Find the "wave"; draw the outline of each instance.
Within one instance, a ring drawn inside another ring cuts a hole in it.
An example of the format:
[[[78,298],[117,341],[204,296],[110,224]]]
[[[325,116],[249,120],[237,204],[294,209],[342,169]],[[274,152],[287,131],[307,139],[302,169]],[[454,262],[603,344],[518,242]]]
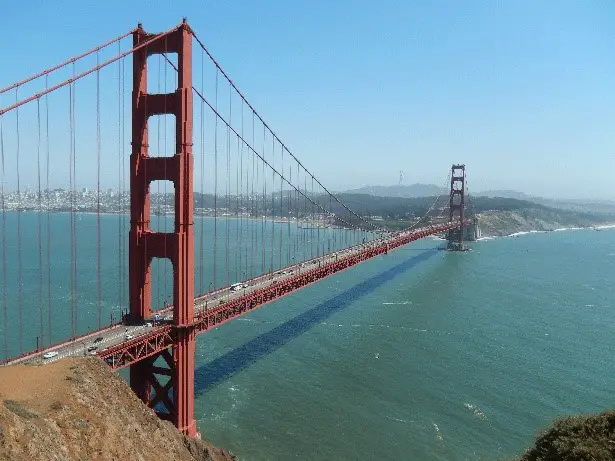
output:
[[[603,225],[583,227],[576,227],[578,226],[558,228],[553,230],[537,230],[523,231],[512,233],[505,236],[509,237],[516,237],[524,235],[541,233],[556,232],[572,231],[581,230],[590,230],[588,229],[598,230],[613,229],[615,228],[615,224],[607,224]],[[489,237],[485,237],[477,240],[481,240],[485,238],[491,238]]]
[[[392,417],[393,416],[384,415],[384,417],[390,420],[404,423],[408,423],[408,421],[404,419]],[[413,422],[412,420],[411,422]]]
[[[476,241],[483,241],[494,240],[498,238],[499,237],[493,236],[484,236],[486,237],[481,237],[475,240]]]
[[[405,305],[412,304],[412,302],[410,301],[406,301],[402,302],[384,302],[381,304],[386,305]]]
[[[444,441],[443,437],[442,436],[439,428],[437,424],[435,423],[433,423],[434,428],[436,432],[436,436],[439,442],[443,443]]]
[[[550,231],[538,230],[531,230],[529,231],[524,231],[513,233],[506,236],[509,237],[515,237],[524,235],[542,233],[546,233]]]
[[[559,228],[554,230],[554,232],[568,231],[575,230],[582,230],[587,228],[579,227],[569,227],[567,228]]]
[[[478,407],[477,406],[470,403],[463,403],[464,408],[465,407],[473,413],[477,418],[482,419],[487,419],[487,418],[483,411]]]

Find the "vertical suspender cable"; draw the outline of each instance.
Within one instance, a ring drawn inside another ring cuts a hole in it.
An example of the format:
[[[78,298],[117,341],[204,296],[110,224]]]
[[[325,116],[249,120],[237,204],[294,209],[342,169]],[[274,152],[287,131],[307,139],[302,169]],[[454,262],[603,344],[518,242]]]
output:
[[[70,291],[71,335],[74,339],[75,333],[75,304],[74,299],[75,287],[74,272],[73,270],[75,257],[74,232],[74,222],[75,218],[74,214],[75,196],[73,169],[74,143],[74,138],[73,134],[74,130],[73,105],[74,82],[69,85],[69,128],[70,142],[69,165],[70,208],[70,239],[71,254],[70,271]]]
[[[217,204],[218,182],[218,118],[216,115],[215,120],[214,147],[214,231],[213,264],[213,286],[215,290],[217,287]],[[218,88],[219,72],[216,67],[215,90],[215,111],[218,112]]]
[[[19,112],[19,107],[16,110],[16,132],[17,136],[16,141],[16,162],[17,184],[17,199],[18,203],[17,210],[17,246],[18,268],[17,280],[18,282],[18,299],[19,321],[19,340],[20,354],[23,353],[23,323],[22,288],[22,269],[21,246],[21,215],[22,205],[20,187],[20,135]],[[17,92],[18,88],[16,88],[16,101],[18,98]]]
[[[229,85],[229,97],[228,101],[229,111],[229,124],[226,125],[226,203],[226,207],[224,224],[226,247],[225,259],[226,267],[226,285],[229,286],[231,284],[230,279],[230,264],[229,243],[231,227],[230,218],[231,200],[230,196],[231,192],[231,132],[230,125],[233,119],[231,103],[231,88]]]
[[[236,258],[237,268],[236,272],[238,275],[236,278],[236,282],[243,281],[245,277],[242,277],[243,260],[242,255],[243,247],[242,243],[243,231],[243,214],[239,214],[243,206],[243,146],[240,142],[239,136],[236,136],[237,140],[237,156],[238,158],[236,167],[237,171],[237,184],[239,199],[237,202],[237,214],[238,216],[236,242]],[[244,133],[244,125],[243,102],[242,100],[241,109],[241,136],[243,139]]]
[[[118,224],[118,302],[118,308],[122,310],[123,286],[123,260],[122,256],[123,248],[122,219],[123,212],[122,203],[122,151],[123,147],[121,134],[122,130],[122,58],[118,62],[118,130],[117,134],[118,146]],[[121,54],[121,42],[118,42],[118,55]]]
[[[3,284],[3,321],[4,329],[3,333],[4,343],[4,358],[9,359],[8,346],[8,341],[7,337],[8,331],[7,304],[7,275],[6,252],[6,216],[5,193],[5,163],[4,142],[3,115],[0,115],[0,148],[1,174],[2,176],[0,186],[2,217],[2,262]]]
[[[75,330],[74,335],[77,335],[78,315],[78,295],[77,260],[78,256],[77,237],[77,217],[76,213],[77,209],[77,193],[76,170],[76,84],[73,84],[72,114],[73,120],[73,158],[72,162],[73,180],[73,186],[74,190],[73,199],[73,236],[74,256],[73,267],[74,289],[73,303],[75,315]],[[73,73],[76,74],[75,64],[73,64]]]
[[[255,174],[258,178],[258,168],[255,173],[256,157],[253,152],[252,154],[251,186],[251,191],[252,211],[251,215],[252,219],[250,224],[252,239],[252,243],[250,267],[250,278],[254,278],[256,265],[257,243],[257,226],[256,226],[258,215],[258,201],[254,193],[254,186]],[[255,115],[253,110],[252,115],[252,146],[255,146]],[[257,194],[258,192],[258,183],[257,185]]]
[[[101,197],[100,191],[101,147],[101,132],[100,101],[100,70],[97,70],[96,75],[96,90],[97,130],[96,134],[97,140],[97,302],[98,328],[102,326],[101,319],[101,213],[100,203]],[[97,51],[97,66],[99,63],[99,54]]]
[[[320,239],[320,223],[321,225],[320,218],[320,211],[318,212],[319,216],[317,218],[317,222],[316,235],[316,241],[318,242],[316,248],[316,256],[320,256],[320,244],[321,246]],[[317,200],[316,196],[315,198],[314,196],[314,200]],[[312,176],[312,181],[314,178],[314,176]]]
[[[45,119],[46,125],[46,198],[46,211],[47,255],[47,293],[48,329],[48,340],[49,344],[53,343],[51,335],[52,331],[51,295],[51,224],[50,199],[51,191],[49,177],[50,179],[50,154],[49,131],[49,97],[48,93],[45,97],[45,105],[46,115]],[[45,82],[45,86],[48,87],[48,78],[46,75]]]
[[[121,274],[121,258],[122,246],[121,223],[121,216],[122,212],[121,203],[121,151],[122,147],[121,142],[121,67],[121,60],[118,60],[118,93],[117,97],[118,105],[117,145],[118,163],[118,168],[117,172],[118,176],[118,236],[117,234],[118,242],[118,249],[117,253],[118,257],[118,268],[117,272],[118,280],[118,306],[121,310],[122,285]],[[118,55],[121,54],[121,45],[118,41]],[[111,323],[114,323],[113,312],[111,314]]]
[[[240,204],[242,201],[242,186],[243,182],[242,171],[242,160],[240,156],[241,146],[239,136],[236,136],[237,142],[237,154],[238,158],[236,168],[236,177],[237,182],[236,186],[238,189],[238,197],[236,197],[236,241],[235,256],[236,272],[235,281],[238,282],[243,279],[241,277],[242,260],[241,255],[242,249],[240,245],[240,237],[242,226],[242,218],[239,212],[240,210]]]
[[[201,158],[200,199],[200,213],[199,217],[200,221],[200,238],[199,271],[200,275],[199,284],[199,295],[203,295],[204,269],[204,221],[203,217],[204,203],[204,192],[205,170],[204,164],[205,162],[205,155],[204,132],[205,128],[204,113],[204,101],[201,99],[200,108],[200,136]],[[204,53],[201,49],[201,90],[203,93],[204,87]]]
[[[78,316],[78,289],[77,266],[78,251],[77,242],[77,217],[76,213],[77,209],[77,194],[76,171],[76,84],[73,84],[72,113],[72,119],[73,133],[72,131],[73,143],[72,170],[73,178],[73,205],[72,209],[73,215],[73,233],[72,242],[74,249],[73,271],[74,289],[73,301],[74,317],[74,331],[73,336],[76,336],[77,332]],[[76,67],[73,62],[73,74],[76,74]]]
[[[43,310],[43,266],[42,243],[42,208],[41,185],[40,151],[41,145],[41,124],[40,99],[37,99],[37,181],[38,185],[37,200],[37,227],[38,253],[39,285],[39,318],[40,328],[39,335],[41,347],[44,343],[44,333]],[[40,347],[38,343],[36,347]]]
[[[263,192],[263,214],[261,222],[261,232],[262,254],[262,273],[265,274],[265,232],[264,228],[265,224],[265,215],[267,211],[266,183],[265,168],[265,164],[262,160],[262,170]],[[263,159],[265,156],[265,128],[263,125]]]
[[[299,244],[299,231],[300,233],[299,226],[300,226],[299,221],[299,188],[301,187],[301,183],[299,181],[299,162],[297,162],[297,184],[298,188],[295,191],[295,262],[300,262],[297,258],[297,251]]]
[[[311,195],[312,201],[311,210],[312,208],[311,216],[310,237],[311,257],[314,258],[314,249],[313,251],[314,243],[314,227],[316,224],[316,220],[314,204],[315,195],[314,194],[314,178],[312,175],[311,188]],[[317,243],[317,252],[318,250],[318,241]]]
[[[271,248],[270,269],[273,273],[274,269],[274,255],[276,250],[275,241],[275,226],[276,212],[275,201],[276,193],[275,189],[276,185],[275,176],[275,140],[272,135],[272,175],[271,198],[272,210],[271,219],[272,223],[271,228]]]
[[[244,145],[242,142],[241,146],[240,161],[241,179],[242,205],[241,210],[242,214],[240,238],[239,240],[242,250],[245,248],[245,253],[242,260],[245,262],[245,267],[243,266],[242,282],[248,279],[248,267],[247,263],[248,257],[247,252],[248,250],[246,245],[244,245],[244,222],[246,217],[247,203],[249,193],[248,184],[248,165],[246,165],[245,173],[245,197],[243,193],[243,182],[244,178],[243,174],[244,168]],[[242,137],[244,140],[244,103],[242,99],[242,107],[241,111],[242,117]],[[242,256],[240,252],[240,264],[241,262]],[[248,225],[247,221],[245,225],[246,226]]]
[[[328,253],[332,252],[331,251],[331,235],[333,231],[333,236],[335,235],[334,224],[334,217],[332,205],[332,197],[330,193],[329,196],[329,221],[327,225],[328,233]],[[334,244],[335,251],[337,249]]]
[[[287,243],[288,247],[287,252],[287,264],[291,264],[291,254],[292,250],[291,235],[291,219],[293,215],[292,210],[292,200],[293,190],[288,190],[287,219],[288,217],[287,226]],[[292,185],[292,160],[289,165],[289,181]]]
[[[73,185],[72,166],[73,144],[73,138],[72,134],[73,130],[72,106],[73,90],[73,85],[72,82],[69,86],[69,145],[69,223],[69,233],[70,257],[69,280],[70,278],[69,298],[71,338],[74,337],[74,322],[73,299],[73,288],[74,284],[72,266],[73,268],[74,250],[72,243],[73,233]]]
[[[302,235],[302,239],[303,259],[306,260],[311,259],[307,255],[307,240],[308,220],[307,197],[307,176],[304,168],[304,188],[303,209],[304,221]]]
[[[282,220],[280,224],[280,233],[279,256],[279,268],[282,268],[282,248],[283,244],[282,240],[283,236],[283,226],[282,224],[284,216],[283,211],[283,187],[284,181],[283,183],[284,163],[284,158],[283,154],[284,150],[283,146],[282,146],[281,155],[282,155],[281,159],[281,163],[280,186],[281,186],[280,191],[280,217]]]
[[[122,115],[121,132],[122,154],[122,210],[121,217],[123,245],[121,270],[122,290],[121,298],[123,302],[127,289],[127,259],[125,242],[128,235],[126,222],[127,220],[126,214],[130,212],[130,210],[126,210],[126,202],[125,198],[126,194],[125,188],[126,182],[126,139],[125,135],[126,127],[126,92],[125,87],[126,83],[125,68],[125,59],[122,59],[122,93],[121,97],[122,103]]]

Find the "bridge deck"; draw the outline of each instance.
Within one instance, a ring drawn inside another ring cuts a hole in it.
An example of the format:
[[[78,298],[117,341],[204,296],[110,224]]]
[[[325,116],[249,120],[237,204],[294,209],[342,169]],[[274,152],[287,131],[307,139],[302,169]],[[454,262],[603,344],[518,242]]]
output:
[[[305,262],[289,266],[274,273],[268,273],[245,282],[245,288],[234,292],[228,287],[195,298],[195,314],[193,324],[184,326],[193,327],[198,334],[231,320],[265,304],[362,262],[411,242],[431,235],[438,234],[459,226],[459,223],[447,223],[413,230],[394,233],[389,236],[325,255]],[[89,347],[96,346],[92,354],[101,356],[113,369],[123,368],[158,353],[172,345],[175,326],[171,324],[172,320],[171,306],[157,311],[161,316],[161,321],[156,324],[134,325],[114,324],[104,328],[41,350],[29,353],[8,361],[4,364],[30,362],[49,363],[64,357],[87,355]],[[43,359],[43,354],[55,350],[59,355],[49,359]]]

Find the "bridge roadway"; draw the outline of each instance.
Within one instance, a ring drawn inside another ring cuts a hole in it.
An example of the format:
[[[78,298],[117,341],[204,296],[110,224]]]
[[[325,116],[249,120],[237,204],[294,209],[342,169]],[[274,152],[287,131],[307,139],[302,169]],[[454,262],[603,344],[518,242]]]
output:
[[[458,222],[429,226],[410,231],[404,231],[393,233],[384,238],[379,238],[281,269],[273,273],[268,273],[245,282],[242,289],[233,291],[228,287],[195,298],[195,321],[187,327],[194,328],[198,334],[333,274],[418,239],[431,235],[438,234],[459,226]],[[157,311],[160,315],[160,321],[134,325],[114,324],[41,350],[28,353],[16,358],[5,362],[5,365],[20,363],[50,363],[65,357],[91,355],[99,355],[114,369],[123,368],[158,353],[172,345],[174,329],[179,327],[172,325],[172,307],[168,306]],[[54,357],[44,358],[44,354],[50,352],[58,352]],[[465,225],[472,224],[468,220]]]

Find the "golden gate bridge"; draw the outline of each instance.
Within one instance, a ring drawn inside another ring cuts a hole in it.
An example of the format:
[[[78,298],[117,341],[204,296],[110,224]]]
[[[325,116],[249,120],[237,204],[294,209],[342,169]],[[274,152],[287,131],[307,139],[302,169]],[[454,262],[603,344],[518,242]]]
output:
[[[163,419],[170,420],[180,431],[195,437],[194,397],[195,337],[265,304],[360,263],[430,235],[447,234],[449,250],[464,250],[464,229],[473,223],[466,216],[465,165],[453,165],[449,174],[448,216],[438,221],[419,219],[403,231],[381,230],[378,222],[351,209],[314,176],[267,124],[185,21],[163,33],[147,33],[141,25],[84,53],[0,90],[0,96],[11,102],[0,104],[0,128],[2,241],[1,245],[4,364],[53,360],[88,353],[99,356],[114,370],[130,366],[130,384],[135,393]],[[109,237],[105,224],[109,212],[116,217],[117,241]],[[84,228],[81,211],[93,213],[95,225]],[[119,296],[113,307],[104,290],[108,286]],[[54,212],[63,210],[68,218],[58,225]],[[91,190],[78,189],[89,180],[97,186]],[[58,249],[54,243],[57,235],[67,244]],[[36,334],[36,347],[24,345]],[[438,203],[442,196],[436,197],[426,216]],[[83,271],[96,279],[84,281]],[[95,301],[83,298],[86,290]],[[116,191],[104,187],[116,183]],[[130,125],[130,148],[126,126]]]

